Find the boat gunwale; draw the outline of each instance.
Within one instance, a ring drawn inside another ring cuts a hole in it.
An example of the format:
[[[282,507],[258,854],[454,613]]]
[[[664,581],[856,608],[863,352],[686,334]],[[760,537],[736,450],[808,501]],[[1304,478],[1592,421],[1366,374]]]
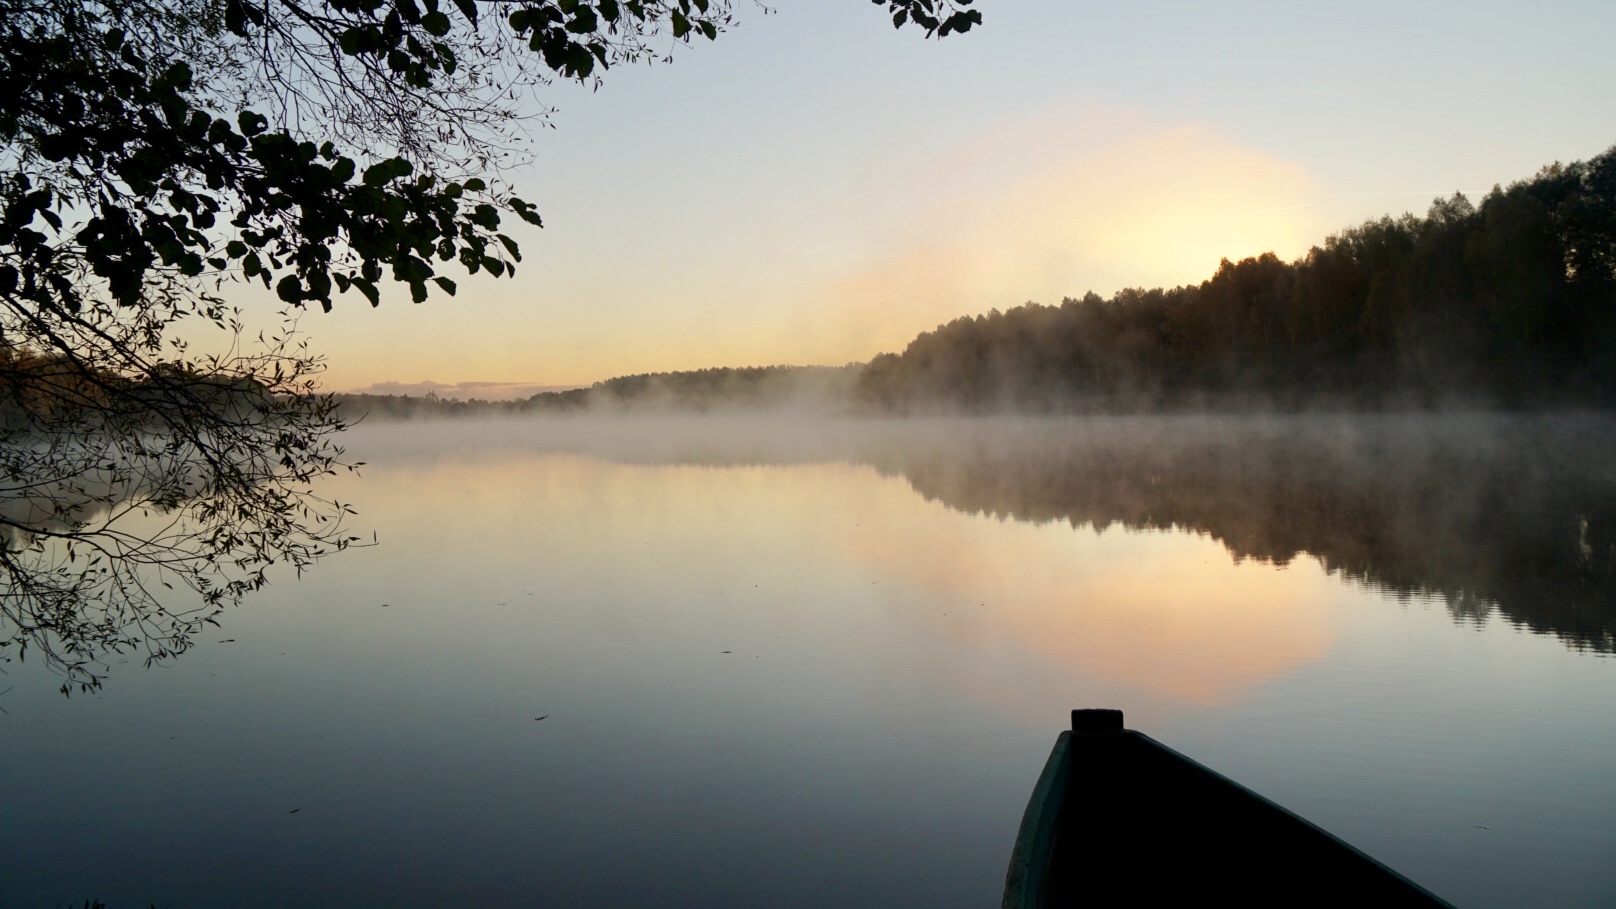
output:
[[[1073,756],[1082,742],[1093,738],[1125,736],[1157,751],[1208,783],[1230,790],[1235,796],[1265,807],[1321,836],[1329,844],[1354,856],[1440,909],[1455,909],[1453,905],[1380,861],[1314,823],[1237,782],[1141,732],[1121,727],[1120,711],[1116,715],[1114,728],[1098,728],[1080,723],[1078,714],[1095,714],[1101,711],[1073,711],[1075,730],[1063,730],[1057,738],[1026,807],[1011,856],[1001,909],[1042,909],[1050,878],[1049,867],[1061,832],[1071,787]]]

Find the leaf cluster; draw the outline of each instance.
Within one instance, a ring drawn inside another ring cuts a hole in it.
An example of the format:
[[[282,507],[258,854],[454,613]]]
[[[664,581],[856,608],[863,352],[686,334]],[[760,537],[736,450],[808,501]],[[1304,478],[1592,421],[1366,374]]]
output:
[[[143,650],[148,664],[176,656],[224,607],[266,584],[276,564],[299,572],[322,556],[360,542],[343,527],[350,508],[315,494],[313,483],[345,466],[333,436],[344,427],[331,400],[312,391],[319,365],[290,331],[260,339],[247,350],[190,359],[124,359],[125,368],[143,367],[142,375],[89,367],[93,354],[106,361],[106,344],[131,345],[127,333],[91,313],[56,330],[76,330],[74,353],[42,353],[35,345],[0,349],[0,655],[35,656],[64,677],[63,692],[99,687],[112,654]]]
[[[106,653],[140,645],[155,660],[178,654],[218,609],[262,585],[276,563],[299,569],[356,541],[341,529],[346,506],[316,496],[312,483],[344,465],[332,438],[345,424],[315,383],[323,365],[298,339],[296,314],[350,292],[377,306],[388,283],[406,286],[415,302],[458,289],[448,271],[511,277],[522,254],[503,226],[508,216],[542,227],[536,206],[510,193],[501,180],[527,125],[546,114],[530,92],[556,78],[596,84],[611,65],[668,58],[673,49],[716,37],[735,20],[727,0],[0,0],[0,627],[0,651],[37,652],[80,688],[98,685]],[[230,281],[256,282],[281,301],[282,329],[253,339],[221,294]],[[951,15],[935,21],[932,0],[912,0],[907,16],[934,34],[965,30]],[[181,339],[181,323],[211,323],[223,348],[199,355]],[[189,587],[200,607],[172,610],[161,590]]]
[[[421,173],[399,156],[361,167],[328,142],[319,146],[268,126],[265,116],[249,110],[230,120],[210,114],[191,94],[194,84],[187,62],[150,60],[128,44],[120,28],[70,14],[53,34],[42,29],[5,34],[8,63],[4,78],[21,102],[3,125],[8,142],[21,152],[23,167],[0,177],[0,249],[14,253],[0,269],[0,289],[11,288],[15,304],[41,311],[79,312],[99,286],[121,307],[139,307],[151,271],[162,267],[194,279],[208,270],[235,270],[272,288],[286,304],[332,306],[332,291],[358,290],[375,306],[384,269],[424,301],[429,280],[452,294],[454,282],[438,276],[433,263],[458,261],[468,273],[510,274],[520,254],[514,241],[500,232],[498,201],[530,223],[541,223],[535,210],[519,198],[492,199],[483,180],[446,181]],[[69,277],[79,259],[99,284],[90,287]],[[79,225],[63,224],[73,211],[87,215]]]
[[[945,37],[953,33],[964,33],[983,22],[980,10],[967,9],[974,0],[871,0],[877,5],[886,5],[896,29],[911,23],[925,30],[927,37]]]

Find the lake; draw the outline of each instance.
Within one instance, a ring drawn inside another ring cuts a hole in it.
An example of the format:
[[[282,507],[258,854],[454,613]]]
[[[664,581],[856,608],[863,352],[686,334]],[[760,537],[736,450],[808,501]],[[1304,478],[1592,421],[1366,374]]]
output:
[[[363,424],[344,443],[364,468],[326,485],[378,544],[326,559],[300,579],[280,575],[178,659],[148,670],[133,653],[99,691],[65,698],[37,661],[5,665],[0,759],[8,769],[0,847],[0,907],[54,907],[100,898],[111,907],[553,905],[558,906],[996,906],[1022,808],[1071,707],[1121,707],[1130,724],[1315,822],[1461,907],[1616,905],[1616,420],[1583,416],[1171,417],[890,421],[749,416],[587,418]]]

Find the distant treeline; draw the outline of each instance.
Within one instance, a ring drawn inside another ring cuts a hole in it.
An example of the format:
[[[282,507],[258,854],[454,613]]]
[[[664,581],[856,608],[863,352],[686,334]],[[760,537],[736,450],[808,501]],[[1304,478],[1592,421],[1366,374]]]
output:
[[[87,364],[80,359],[17,345],[0,338],[0,434],[57,431],[70,426],[81,431],[96,426],[164,423],[184,414],[230,418],[258,410],[272,411],[273,393],[265,383],[254,376],[205,372],[191,367],[159,363],[142,375],[126,375]]]
[[[691,371],[631,375],[605,380],[585,389],[537,394],[521,404],[523,412],[562,412],[582,410],[620,410],[665,409],[692,412],[800,407],[841,409],[850,398],[850,392],[863,367],[860,363],[839,367],[817,366],[780,366],[733,368],[714,368]]]
[[[814,366],[779,366],[705,369],[692,371],[629,375],[598,382],[589,387],[559,392],[544,392],[524,400],[499,402],[387,395],[341,394],[335,396],[345,413],[389,419],[596,412],[676,411],[689,413],[797,408],[824,413],[846,410],[852,399],[852,390],[864,366],[856,363],[840,367]]]
[[[1519,408],[1616,405],[1616,152],[1615,148],[1587,162],[1547,166],[1531,179],[1495,189],[1475,205],[1460,195],[1434,202],[1425,217],[1382,218],[1336,234],[1293,263],[1269,254],[1222,264],[1210,279],[1190,287],[1121,290],[1108,300],[1092,293],[1051,306],[1033,304],[954,321],[918,336],[901,352],[842,367],[773,366],[630,375],[513,402],[338,394],[346,410],[387,418],[669,410],[683,412],[786,408],[884,413],[1012,411],[1026,413],[1170,409],[1216,406],[1373,408],[1446,405]]]
[[[365,393],[338,393],[333,395],[345,419],[352,420],[365,418],[387,420],[432,419],[455,417],[469,417],[514,414],[520,402],[475,399],[463,400],[441,397],[430,393],[424,396],[371,394]]]
[[[1338,233],[1294,263],[1270,254],[1222,264],[1213,277],[1197,286],[1122,290],[1108,300],[1091,293],[1053,307],[1034,304],[954,321],[915,338],[901,354],[882,354],[867,364],[855,391],[861,405],[887,412],[1008,409],[1025,412],[1191,406],[1252,401],[1276,405],[1417,406],[1448,403],[1517,406],[1612,403],[1616,390],[1616,152],[1615,148],[1590,161],[1545,167],[1536,177],[1489,193],[1477,206],[1459,195],[1435,202],[1425,217],[1384,218]]]

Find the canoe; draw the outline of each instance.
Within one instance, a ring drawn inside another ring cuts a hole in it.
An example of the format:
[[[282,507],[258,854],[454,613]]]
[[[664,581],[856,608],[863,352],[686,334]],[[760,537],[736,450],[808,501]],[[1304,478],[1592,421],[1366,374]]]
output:
[[[1414,883],[1313,824],[1139,732],[1125,729],[1120,710],[1073,710],[1071,731],[1060,734],[1026,808],[1007,875],[1003,909],[1123,906],[1263,906],[1454,907]]]

